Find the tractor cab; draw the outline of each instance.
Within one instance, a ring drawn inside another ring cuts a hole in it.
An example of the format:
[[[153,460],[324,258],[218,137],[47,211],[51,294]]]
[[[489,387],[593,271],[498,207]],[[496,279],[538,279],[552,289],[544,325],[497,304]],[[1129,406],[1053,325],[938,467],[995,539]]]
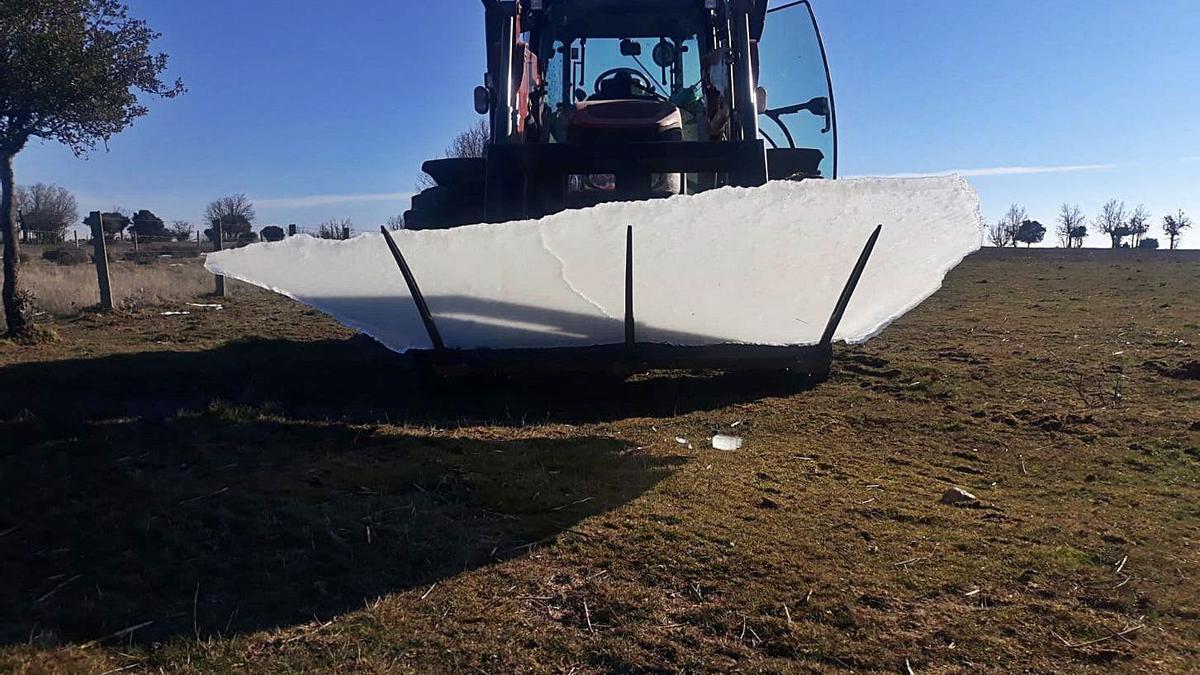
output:
[[[405,222],[412,228],[443,227],[535,217],[605,201],[645,199],[697,192],[727,185],[754,186],[781,179],[837,178],[836,121],[831,83],[816,21],[807,0],[789,3],[764,0],[484,0],[489,71],[475,93],[476,111],[489,116],[491,135],[484,157],[434,160],[423,167],[438,184],[415,198]]]

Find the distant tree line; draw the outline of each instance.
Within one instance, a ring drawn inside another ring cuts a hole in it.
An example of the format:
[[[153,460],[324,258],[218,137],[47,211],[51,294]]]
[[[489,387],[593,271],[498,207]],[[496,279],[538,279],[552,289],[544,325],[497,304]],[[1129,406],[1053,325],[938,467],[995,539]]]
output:
[[[28,239],[45,245],[66,241],[70,227],[81,224],[91,229],[95,220],[93,213],[80,220],[76,197],[61,186],[39,183],[31,186],[18,186],[15,191],[19,227]],[[255,231],[256,212],[253,202],[243,193],[216,198],[206,206],[202,217],[209,227],[202,229],[202,236],[212,241],[219,224],[224,241],[242,244],[264,241],[271,242],[281,241],[289,235],[289,229],[279,225],[268,225]],[[195,237],[197,228],[188,220],[166,221],[147,208],[134,211],[117,205],[100,213],[102,232],[110,240],[136,235],[141,241],[189,241]],[[355,228],[350,218],[332,218],[313,227],[296,228],[298,232],[328,239],[341,239]],[[403,216],[397,215],[388,218],[385,224],[391,230],[404,229]]]
[[[1099,233],[1109,237],[1112,248],[1158,249],[1161,245],[1158,239],[1146,236],[1152,228],[1153,217],[1143,204],[1130,210],[1124,202],[1114,199],[1104,204],[1098,214],[1090,220],[1090,224]],[[989,243],[996,247],[1018,246],[1024,243],[1027,247],[1043,242],[1048,230],[1042,223],[1030,219],[1022,206],[1015,204],[999,220],[988,227],[987,236]],[[1082,248],[1084,240],[1089,236],[1089,219],[1084,215],[1079,206],[1063,203],[1057,218],[1055,233],[1061,248]],[[1162,229],[1172,250],[1177,249],[1184,231],[1192,227],[1192,220],[1180,209],[1176,214],[1165,216],[1162,220]]]

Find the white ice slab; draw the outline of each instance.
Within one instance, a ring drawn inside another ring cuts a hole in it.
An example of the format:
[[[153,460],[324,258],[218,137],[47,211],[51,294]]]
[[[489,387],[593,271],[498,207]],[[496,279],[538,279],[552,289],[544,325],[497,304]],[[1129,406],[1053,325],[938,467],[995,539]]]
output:
[[[400,231],[393,234],[414,272],[447,345],[462,348],[552,347],[620,343],[624,338],[625,227],[635,226],[635,306],[639,341],[692,345],[735,343],[782,345],[816,343],[862,248],[876,225],[883,224],[883,233],[836,337],[851,342],[865,342],[938,289],[946,273],[982,244],[982,230],[977,197],[964,179],[942,178],[778,182],[751,189],[726,188],[699,195],[636,203],[611,203],[531,221],[473,226],[443,231]],[[366,234],[345,242],[302,236],[210,254],[207,269],[279,292],[314,307],[400,351],[431,346],[397,266],[380,234]]]

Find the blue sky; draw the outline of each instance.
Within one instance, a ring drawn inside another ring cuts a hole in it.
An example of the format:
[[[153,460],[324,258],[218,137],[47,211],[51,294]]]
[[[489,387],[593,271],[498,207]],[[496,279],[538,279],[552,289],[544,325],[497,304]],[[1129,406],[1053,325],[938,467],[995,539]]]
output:
[[[1182,207],[1200,221],[1200,4],[1193,0],[1113,1],[813,0],[829,50],[837,93],[844,176],[963,172],[980,191],[985,218],[994,219],[1016,201],[1049,226],[1062,201],[1077,203],[1091,215],[1110,197],[1147,205],[1157,218]],[[55,145],[34,143],[17,159],[18,183],[56,182],[77,193],[82,211],[111,207],[150,208],[164,218],[198,221],[206,201],[225,194],[245,191],[258,205],[259,222],[314,224],[333,217],[349,217],[364,230],[405,209],[421,160],[439,155],[449,137],[475,120],[470,94],[483,72],[481,5],[475,0],[364,0],[332,4],[322,0],[128,0],[132,10],[164,34],[159,46],[172,55],[171,74],[185,78],[188,95],[154,104],[152,113],[83,161]],[[1200,248],[1200,231],[1192,230],[1186,245]]]

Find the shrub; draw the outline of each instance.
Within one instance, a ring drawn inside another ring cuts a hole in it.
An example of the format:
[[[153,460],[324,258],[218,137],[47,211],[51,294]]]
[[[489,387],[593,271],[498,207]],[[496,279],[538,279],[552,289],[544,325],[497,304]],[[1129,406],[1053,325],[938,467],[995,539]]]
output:
[[[122,260],[133,262],[140,265],[148,265],[156,263],[160,254],[153,251],[141,251],[135,252],[131,251],[126,253],[122,256]]]
[[[259,239],[257,234],[253,232],[243,232],[237,236],[237,245],[240,246],[256,243]]]
[[[1137,248],[1141,249],[1156,250],[1160,248],[1160,244],[1158,240],[1154,238],[1146,238],[1139,241]]]
[[[60,265],[73,265],[86,264],[91,262],[91,257],[85,250],[71,247],[44,250],[41,257],[48,262]]]
[[[286,237],[286,231],[281,227],[272,225],[266,227],[261,230],[261,239],[268,242],[276,242],[284,240]]]

